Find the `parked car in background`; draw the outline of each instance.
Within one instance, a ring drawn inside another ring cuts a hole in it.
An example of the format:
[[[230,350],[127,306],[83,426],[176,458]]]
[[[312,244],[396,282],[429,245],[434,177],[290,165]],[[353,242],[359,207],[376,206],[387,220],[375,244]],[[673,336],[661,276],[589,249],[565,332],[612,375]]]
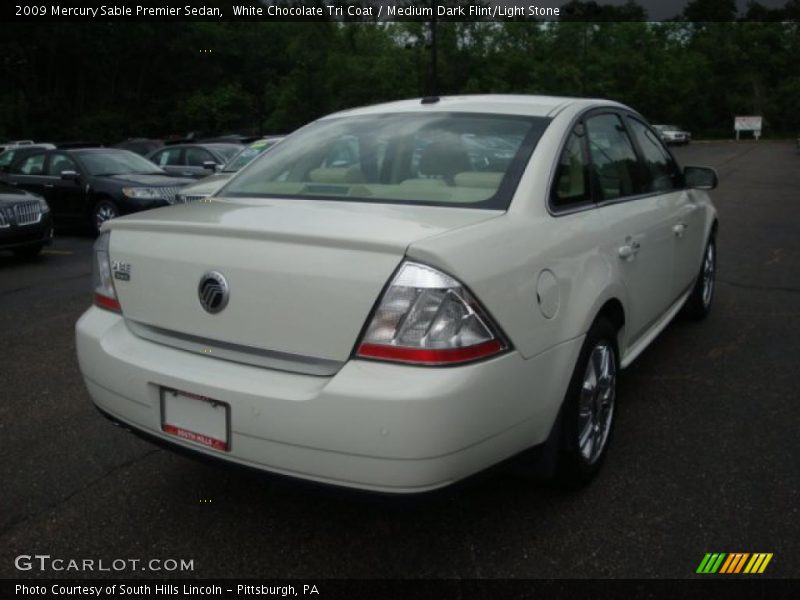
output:
[[[648,346],[681,309],[697,320],[709,313],[714,292],[716,211],[707,193],[718,181],[713,169],[680,166],[640,114],[614,101],[530,96],[463,96],[404,101],[356,109],[322,118],[292,134],[231,179],[211,201],[123,217],[105,225],[95,247],[94,303],[75,325],[79,365],[92,400],[109,418],[158,442],[243,465],[340,485],[392,492],[418,492],[444,486],[520,453],[530,469],[553,474],[569,487],[585,484],[599,471],[612,438],[618,375]]]
[[[17,255],[26,257],[38,254],[45,245],[49,245],[53,238],[53,230],[50,212],[47,202],[40,196],[0,183],[0,250],[11,250]]]
[[[8,184],[44,197],[49,204],[55,224],[88,224],[97,232],[106,221],[118,216],[174,203],[178,189],[193,180],[172,177],[146,159],[130,151],[110,148],[83,148],[62,150],[42,150],[13,162],[7,173],[0,175]]]
[[[114,148],[125,149],[146,157],[148,155],[163,147],[164,143],[160,140],[144,138],[130,138],[112,146]]]
[[[13,162],[31,154],[44,150],[55,149],[56,145],[45,143],[29,144],[7,146],[0,154],[0,172],[6,171]]]
[[[242,145],[227,143],[213,143],[203,144],[197,143],[195,144],[182,144],[168,145],[148,154],[147,158],[164,170],[167,174],[180,177],[202,178],[214,173],[218,166],[223,165],[242,149]]]
[[[690,143],[691,139],[691,133],[673,125],[652,125],[653,129],[657,132],[662,141],[670,145],[686,145]]]
[[[243,148],[224,165],[219,172],[204,178],[198,182],[182,188],[176,197],[176,203],[192,202],[204,199],[219,190],[233,175],[259,155],[273,146],[284,138],[280,137],[270,137],[257,140]]]

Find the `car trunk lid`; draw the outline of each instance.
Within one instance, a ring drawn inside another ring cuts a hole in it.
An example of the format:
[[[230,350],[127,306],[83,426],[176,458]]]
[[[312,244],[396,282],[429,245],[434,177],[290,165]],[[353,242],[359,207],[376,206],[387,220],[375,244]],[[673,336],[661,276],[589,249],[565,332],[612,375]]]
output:
[[[111,223],[110,260],[129,265],[129,279],[115,279],[115,287],[125,318],[135,326],[150,328],[165,343],[165,336],[184,340],[184,347],[235,360],[236,356],[251,354],[267,357],[266,366],[319,374],[332,371],[349,356],[379,294],[412,242],[492,218],[503,212],[458,208],[297,200],[236,199],[168,207],[119,219]],[[203,308],[198,287],[203,277],[211,271],[223,275],[229,287],[228,304],[214,315]]]

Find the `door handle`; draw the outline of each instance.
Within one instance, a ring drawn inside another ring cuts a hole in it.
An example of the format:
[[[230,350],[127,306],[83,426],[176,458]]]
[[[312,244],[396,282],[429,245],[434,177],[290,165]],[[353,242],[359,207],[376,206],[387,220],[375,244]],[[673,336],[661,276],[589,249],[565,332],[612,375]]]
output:
[[[640,248],[640,243],[634,240],[629,242],[618,249],[618,254],[621,259],[628,260],[633,260],[638,252]]]
[[[54,186],[54,184],[48,183],[44,185],[44,187],[49,188],[53,188]]]
[[[674,225],[672,229],[672,230],[675,235],[675,236],[679,238],[683,236],[688,226],[684,223],[679,223],[675,225]]]

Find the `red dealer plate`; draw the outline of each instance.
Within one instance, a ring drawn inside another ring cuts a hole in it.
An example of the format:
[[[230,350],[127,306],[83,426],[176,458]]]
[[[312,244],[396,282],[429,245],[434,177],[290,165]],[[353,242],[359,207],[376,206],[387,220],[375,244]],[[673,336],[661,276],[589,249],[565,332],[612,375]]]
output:
[[[221,451],[229,451],[230,443],[230,409],[228,405],[203,396],[166,388],[161,388],[161,399],[162,430],[169,434],[185,440]]]

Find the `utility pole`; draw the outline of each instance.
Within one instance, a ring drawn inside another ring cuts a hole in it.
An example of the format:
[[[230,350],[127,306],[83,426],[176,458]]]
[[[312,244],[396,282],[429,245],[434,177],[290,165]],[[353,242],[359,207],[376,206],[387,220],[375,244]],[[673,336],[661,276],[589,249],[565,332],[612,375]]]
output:
[[[430,23],[431,45],[431,59],[430,72],[429,95],[434,96],[438,96],[438,60],[437,23],[437,12],[438,4],[437,0],[432,0],[431,4],[433,15]]]

